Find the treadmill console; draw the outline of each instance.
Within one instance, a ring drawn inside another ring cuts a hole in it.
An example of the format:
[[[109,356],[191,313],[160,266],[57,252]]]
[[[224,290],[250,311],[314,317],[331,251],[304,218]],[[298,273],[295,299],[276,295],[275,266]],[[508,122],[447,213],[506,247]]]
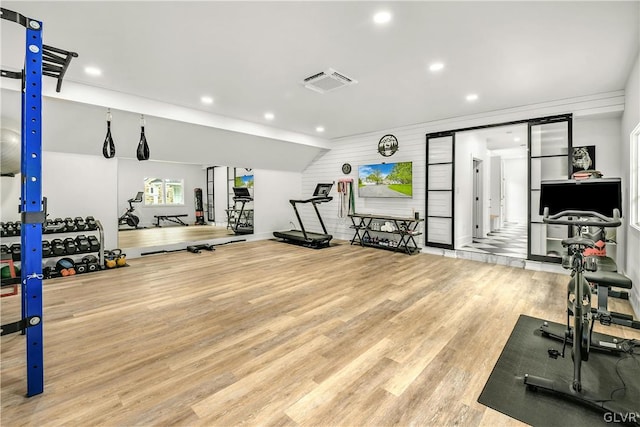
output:
[[[248,188],[244,187],[233,187],[234,195],[234,200],[240,201],[245,200],[245,201],[249,201],[253,200],[251,196]]]
[[[333,185],[333,183],[318,183],[313,194],[313,197],[328,197],[329,194]]]

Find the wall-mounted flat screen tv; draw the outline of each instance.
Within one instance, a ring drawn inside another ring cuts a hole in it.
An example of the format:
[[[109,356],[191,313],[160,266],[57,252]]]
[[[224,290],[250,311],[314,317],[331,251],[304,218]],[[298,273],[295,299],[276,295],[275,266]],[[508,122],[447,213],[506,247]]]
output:
[[[358,193],[359,197],[368,198],[412,198],[412,162],[399,162],[395,163],[388,163],[364,165],[359,165],[358,178]]]
[[[236,176],[234,186],[237,187],[242,187],[253,188],[254,184],[254,175],[253,174],[249,175]]]

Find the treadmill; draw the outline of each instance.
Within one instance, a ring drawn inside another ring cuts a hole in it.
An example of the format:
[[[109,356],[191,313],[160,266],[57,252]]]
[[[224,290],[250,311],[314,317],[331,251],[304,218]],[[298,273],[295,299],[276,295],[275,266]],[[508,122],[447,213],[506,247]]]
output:
[[[248,188],[244,187],[233,187],[234,195],[233,199],[234,201],[234,208],[237,203],[241,203],[241,207],[238,213],[235,221],[232,225],[232,229],[236,235],[253,234],[253,226],[252,213],[249,209],[245,210],[246,203],[253,201]],[[245,216],[243,221],[243,215]]]
[[[319,183],[316,187],[312,197],[304,200],[289,200],[293,208],[300,226],[301,230],[277,231],[273,233],[274,236],[281,239],[285,242],[304,246],[316,249],[328,247],[333,236],[328,233],[316,205],[330,201],[334,198],[328,195],[334,183]],[[297,208],[297,204],[306,204],[311,203],[315,210],[324,233],[318,233],[306,231],[301,219]]]

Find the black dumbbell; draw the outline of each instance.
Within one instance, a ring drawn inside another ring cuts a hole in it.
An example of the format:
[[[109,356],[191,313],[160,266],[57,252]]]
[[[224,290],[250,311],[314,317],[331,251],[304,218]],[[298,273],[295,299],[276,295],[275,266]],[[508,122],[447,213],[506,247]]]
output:
[[[55,239],[51,240],[51,246],[53,255],[56,256],[64,255],[65,253],[65,247],[64,242],[60,239]]]
[[[90,230],[96,230],[97,228],[97,224],[95,218],[92,216],[87,216],[86,219],[87,228]]]
[[[4,255],[8,255],[11,254],[11,251],[8,245],[4,244],[3,244],[1,245],[0,246],[0,254]]]
[[[82,262],[76,262],[75,265],[75,269],[76,273],[80,274],[88,272],[88,266],[86,263]]]
[[[97,257],[93,255],[87,255],[82,258],[82,262],[87,265],[89,273],[90,272],[91,272],[99,270],[100,268],[99,262]]]
[[[97,237],[92,235],[91,235],[89,236],[88,237],[88,242],[90,246],[90,251],[92,252],[99,251],[100,249],[100,243]]]
[[[66,232],[70,232],[75,231],[75,223],[73,219],[69,217],[68,217],[64,219],[65,227],[64,231]]]
[[[85,221],[82,217],[75,217],[75,219],[74,220],[76,229],[79,231],[85,230],[87,227],[87,225]]]
[[[83,252],[89,252],[91,249],[88,238],[84,235],[78,235],[75,240],[77,251],[78,252],[82,253]]]
[[[70,237],[66,238],[63,241],[65,249],[65,253],[71,255],[71,254],[75,254],[77,251],[77,247],[74,239]]]
[[[50,257],[52,254],[52,249],[50,241],[44,240],[42,242],[42,256],[45,257]]]
[[[20,235],[21,233],[21,221],[16,221],[14,225],[15,225],[15,231],[16,235]]]
[[[15,227],[14,223],[10,221],[10,222],[5,223],[4,229],[5,231],[5,235],[8,236],[14,236],[15,234]]]
[[[10,247],[10,251],[12,255],[13,260],[15,261],[20,260],[21,256],[21,244],[19,243],[13,243]]]

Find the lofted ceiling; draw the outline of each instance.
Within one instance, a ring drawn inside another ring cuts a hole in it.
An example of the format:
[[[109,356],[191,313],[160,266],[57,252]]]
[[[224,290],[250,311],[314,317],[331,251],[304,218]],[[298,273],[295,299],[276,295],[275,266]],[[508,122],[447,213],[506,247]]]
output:
[[[2,6],[44,22],[44,43],[80,53],[68,71],[65,81],[91,86],[306,135],[330,139],[423,122],[623,89],[640,46],[640,1],[505,2],[448,2],[288,1],[284,2],[152,1],[21,2],[3,1]],[[2,23],[2,69],[22,69],[24,32],[19,26]],[[302,79],[331,68],[358,82],[323,94],[305,88]],[[391,13],[391,21],[383,25],[374,24],[373,15],[382,9]],[[86,75],[86,66],[101,68],[101,76]],[[435,62],[444,63],[444,69],[432,73],[428,67]],[[202,96],[210,96],[214,102],[207,106],[200,101]],[[464,98],[472,92],[479,98],[471,103]],[[264,119],[266,111],[274,114],[273,120]],[[322,134],[315,131],[319,125],[325,129]]]

